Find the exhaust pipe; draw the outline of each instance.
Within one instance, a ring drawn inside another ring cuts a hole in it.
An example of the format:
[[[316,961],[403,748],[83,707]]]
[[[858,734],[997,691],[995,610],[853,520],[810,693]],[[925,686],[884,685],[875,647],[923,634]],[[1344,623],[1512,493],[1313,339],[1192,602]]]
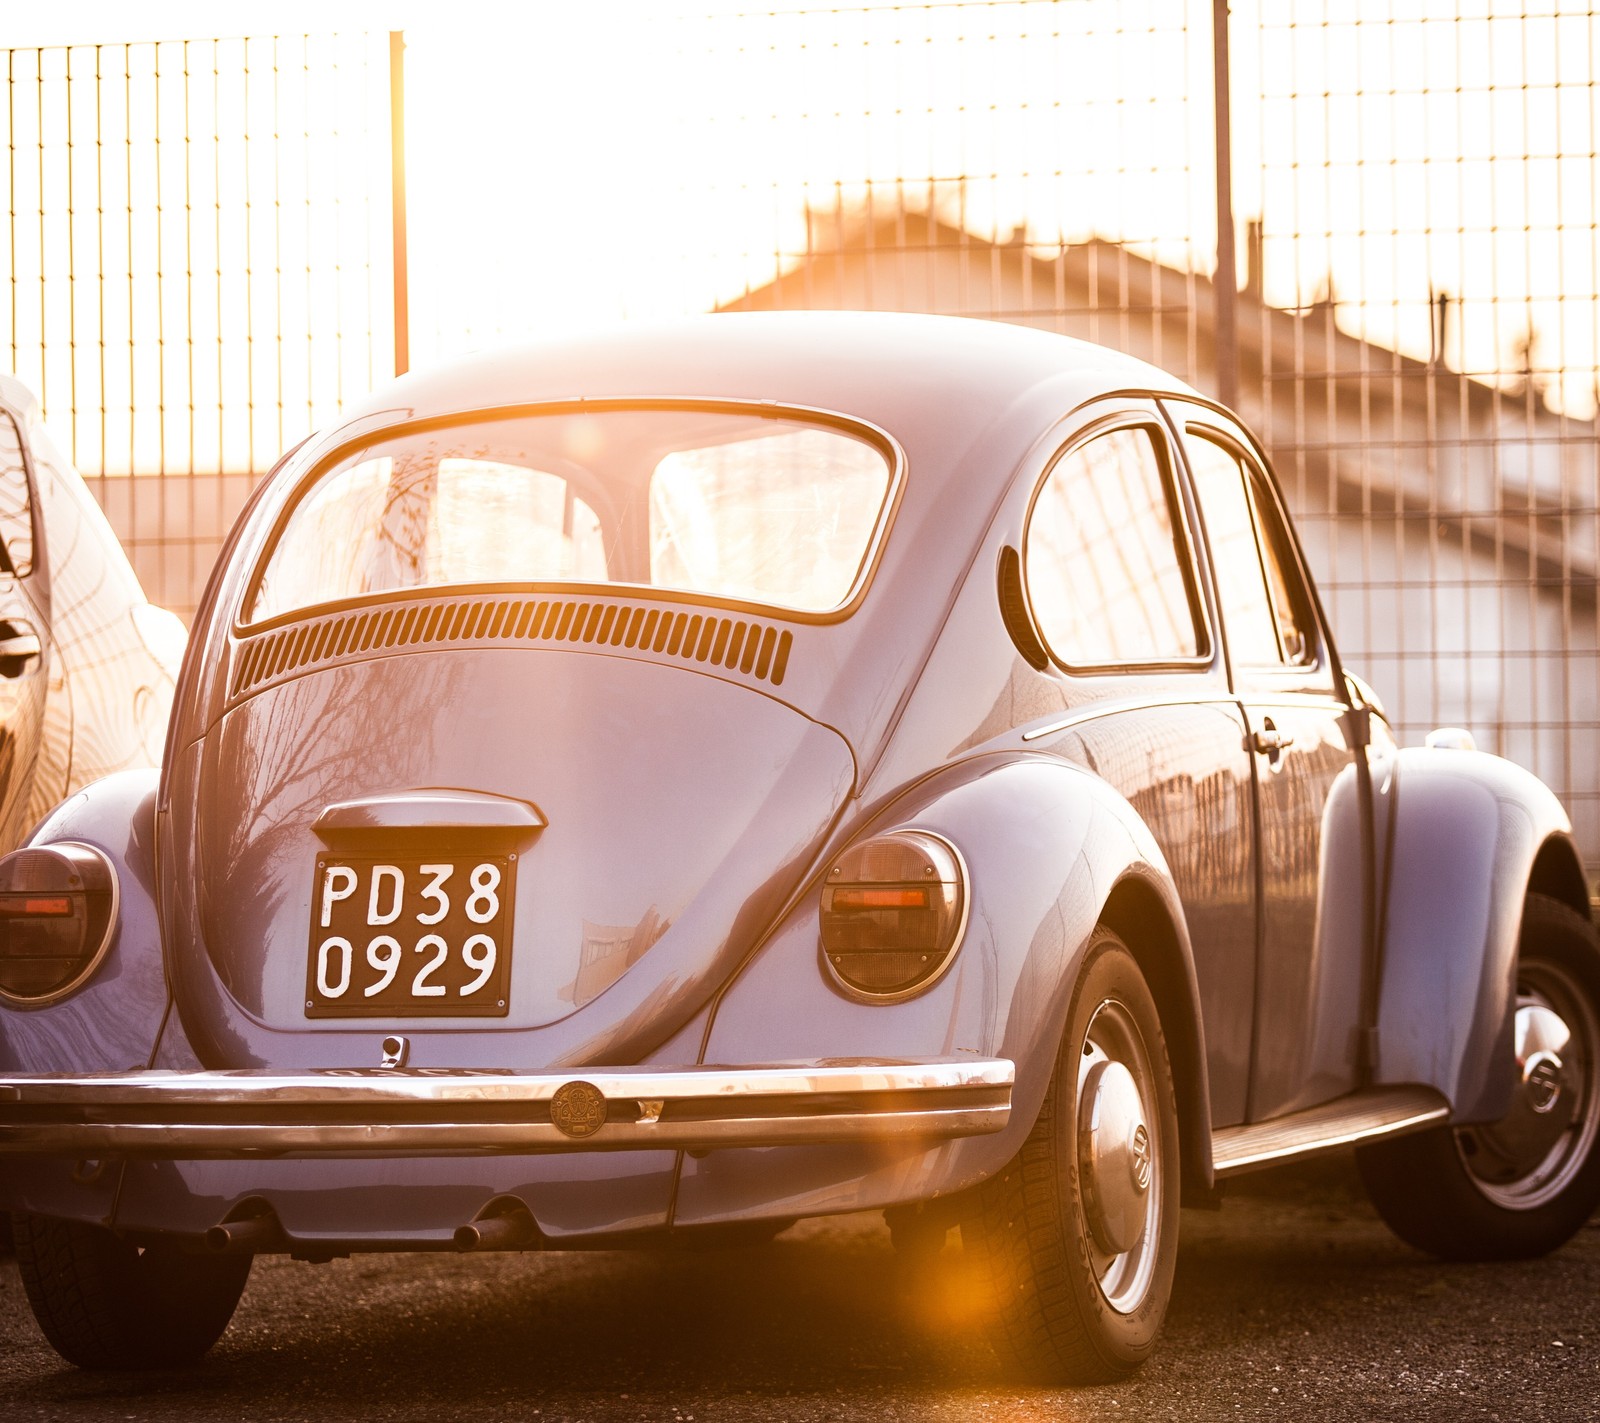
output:
[[[452,1235],[455,1250],[462,1252],[518,1250],[536,1248],[541,1240],[541,1234],[535,1220],[524,1204],[515,1198],[500,1198],[490,1202],[474,1220],[457,1228]]]
[[[280,1223],[269,1206],[255,1214],[217,1224],[205,1231],[204,1244],[209,1252],[222,1254],[245,1253],[257,1253],[274,1249],[282,1245],[282,1231]]]

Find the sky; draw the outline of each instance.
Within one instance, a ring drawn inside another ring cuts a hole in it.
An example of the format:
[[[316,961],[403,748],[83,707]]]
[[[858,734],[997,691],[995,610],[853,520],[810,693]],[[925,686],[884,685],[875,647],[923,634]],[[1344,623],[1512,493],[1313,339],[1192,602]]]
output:
[[[25,155],[64,143],[66,88],[74,88],[72,186],[25,162],[15,174],[0,276],[12,269],[9,353],[87,469],[255,467],[389,372],[386,30],[405,31],[413,365],[488,344],[622,319],[706,309],[766,280],[805,251],[807,210],[868,202],[931,205],[986,237],[1022,232],[1045,256],[1061,242],[1107,236],[1174,265],[1209,274],[1215,254],[1209,0],[1141,0],[749,8],[723,0],[493,5],[97,3],[7,15],[7,46],[140,42],[133,79],[94,80],[94,49],[48,52],[49,102],[7,120]],[[1436,290],[1455,299],[1446,360],[1494,379],[1518,369],[1530,327],[1548,401],[1582,419],[1594,413],[1600,321],[1595,182],[1600,110],[1600,23],[1580,0],[1313,3],[1233,0],[1234,218],[1263,223],[1266,299],[1295,308],[1334,294],[1345,330],[1427,357]],[[339,44],[189,47],[142,41],[215,33],[219,16],[251,35],[346,32]],[[146,163],[134,143],[160,131],[162,159]],[[290,135],[274,154],[261,139],[278,125]]]

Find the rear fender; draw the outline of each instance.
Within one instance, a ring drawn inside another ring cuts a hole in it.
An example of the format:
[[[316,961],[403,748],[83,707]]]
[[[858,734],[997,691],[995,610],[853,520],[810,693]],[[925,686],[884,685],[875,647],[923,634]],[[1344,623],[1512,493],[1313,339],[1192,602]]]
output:
[[[90,844],[107,855],[117,875],[119,910],[110,948],[90,982],[79,991],[49,1006],[33,1009],[0,1008],[0,1071],[83,1073],[138,1069],[149,1065],[167,1006],[168,996],[154,896],[154,812],[159,771],[151,768],[121,772],[97,781],[66,800],[39,825],[27,842],[31,847],[69,840]]]
[[[1104,781],[1082,768],[1043,756],[983,757],[924,782],[850,835],[852,841],[899,827],[933,831],[956,845],[967,863],[971,895],[966,935],[950,971],[916,999],[882,1005],[854,1002],[833,986],[818,958],[819,883],[811,885],[722,996],[702,1056],[708,1064],[811,1058],[973,1056],[1008,1058],[1017,1066],[1012,1117],[1004,1132],[927,1147],[805,1147],[719,1152],[685,1162],[674,1219],[679,1223],[860,1209],[951,1194],[998,1172],[1019,1150],[1038,1114],[1054,1065],[1081,956],[1097,923],[1110,920],[1140,959],[1161,1009],[1180,1098],[1185,1189],[1204,1195],[1211,1186],[1210,1121],[1197,992],[1184,919],[1161,852],[1133,808]]]
[[[1409,748],[1396,752],[1392,773],[1375,1080],[1381,1084],[1425,1084],[1447,1096],[1456,1122],[1495,1120],[1509,1110],[1514,1079],[1512,1041],[1517,951],[1523,905],[1530,886],[1563,899],[1584,915],[1589,913],[1568,818],[1555,796],[1534,775],[1499,757],[1471,751]]]
[[[76,994],[36,1010],[0,1007],[0,1071],[81,1073],[139,1069],[149,1064],[169,1001],[153,895],[154,808],[159,771],[141,768],[98,780],[65,801],[40,824],[27,843],[35,846],[70,840],[94,845],[109,857],[118,878],[119,912],[110,947],[90,982]],[[120,1162],[13,1158],[0,1173],[0,1208],[105,1224],[110,1222],[121,1175]]]

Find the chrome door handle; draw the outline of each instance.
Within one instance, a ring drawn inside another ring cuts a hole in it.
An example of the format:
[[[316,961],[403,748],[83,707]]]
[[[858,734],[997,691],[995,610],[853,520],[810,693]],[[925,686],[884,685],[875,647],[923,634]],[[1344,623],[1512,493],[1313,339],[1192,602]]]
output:
[[[10,634],[0,638],[0,663],[15,661],[25,662],[40,656],[42,649],[39,637],[25,624],[0,624],[0,630]]]
[[[1282,733],[1269,723],[1265,727],[1255,730],[1252,735],[1252,746],[1256,752],[1272,756],[1293,745],[1294,739],[1293,735]]]

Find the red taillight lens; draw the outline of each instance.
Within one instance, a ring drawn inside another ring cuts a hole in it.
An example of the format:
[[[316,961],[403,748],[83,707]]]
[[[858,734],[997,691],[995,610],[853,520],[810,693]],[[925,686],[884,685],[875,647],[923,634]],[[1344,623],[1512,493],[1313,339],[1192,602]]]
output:
[[[116,915],[117,887],[114,869],[101,851],[73,841],[25,849],[0,857],[0,998],[15,1005],[35,1007],[53,1002],[78,988],[91,976],[107,948]]]
[[[55,917],[71,915],[74,911],[74,900],[67,896],[44,898],[14,895],[0,896],[0,918],[13,917]]]
[[[934,907],[932,892],[920,886],[915,888],[874,889],[855,887],[840,887],[833,891],[831,910],[836,913],[856,910],[879,909],[929,909]]]
[[[896,831],[852,847],[831,868],[823,888],[820,919],[824,960],[841,983],[855,994],[890,999],[906,996],[930,985],[948,965],[958,947],[966,918],[965,870],[954,847],[940,837],[921,831]]]

